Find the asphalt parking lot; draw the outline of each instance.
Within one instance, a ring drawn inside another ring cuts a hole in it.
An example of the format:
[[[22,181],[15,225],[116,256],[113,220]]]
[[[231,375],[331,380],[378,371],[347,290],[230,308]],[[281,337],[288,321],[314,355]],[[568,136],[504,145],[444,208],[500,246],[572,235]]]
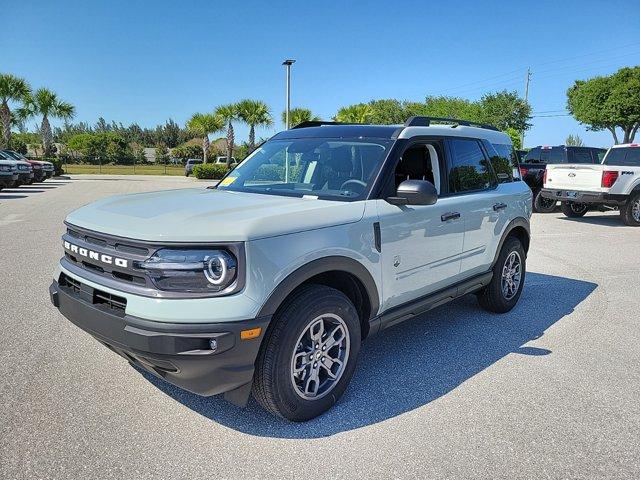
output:
[[[180,177],[116,177],[80,176],[48,181],[27,191],[25,187],[0,191],[0,272],[2,315],[0,345],[0,478],[255,478],[640,478],[640,330],[638,316],[640,304],[640,228],[624,227],[616,213],[590,213],[580,221],[565,219],[562,214],[534,215],[526,285],[519,305],[511,313],[497,317],[479,309],[472,296],[439,308],[417,319],[397,326],[365,343],[354,379],[340,403],[324,416],[304,424],[290,424],[267,415],[253,402],[243,411],[216,397],[201,399],[139,372],[71,324],[50,305],[47,288],[60,255],[64,216],[76,207],[107,195],[192,186],[205,187],[206,183]]]

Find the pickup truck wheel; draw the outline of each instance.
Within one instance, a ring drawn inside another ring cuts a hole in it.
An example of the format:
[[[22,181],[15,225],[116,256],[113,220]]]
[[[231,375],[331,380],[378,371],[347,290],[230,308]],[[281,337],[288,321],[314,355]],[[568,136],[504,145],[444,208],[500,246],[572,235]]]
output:
[[[533,206],[535,212],[542,213],[551,213],[555,210],[556,206],[556,200],[543,197],[541,192],[538,192],[535,197]]]
[[[360,323],[357,311],[349,299],[341,291],[322,285],[308,285],[295,292],[272,320],[272,325],[259,353],[254,377],[253,394],[261,406],[271,413],[292,421],[306,421],[323,413],[336,403],[347,387],[353,374],[360,347],[361,337]]]
[[[630,199],[625,205],[620,208],[620,213],[623,221],[626,225],[631,226],[640,226],[640,193],[636,193],[638,194],[633,195]]]
[[[493,268],[493,277],[489,285],[482,290],[477,296],[479,303],[484,309],[496,313],[505,313],[511,310],[516,304],[521,294],[525,279],[526,267],[526,255],[522,243],[515,237],[512,236],[507,238],[503,246],[497,261]]]
[[[587,213],[588,209],[588,205],[583,203],[571,202],[561,202],[561,210],[564,215],[570,218],[578,218],[583,216]]]

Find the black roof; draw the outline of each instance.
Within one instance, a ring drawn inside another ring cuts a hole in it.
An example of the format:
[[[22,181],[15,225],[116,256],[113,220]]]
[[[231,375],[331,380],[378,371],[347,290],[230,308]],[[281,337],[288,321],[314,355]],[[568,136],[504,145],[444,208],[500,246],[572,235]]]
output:
[[[299,138],[367,138],[390,139],[398,138],[397,137],[404,127],[388,125],[333,124],[301,128],[295,128],[278,133],[271,139],[275,140]]]

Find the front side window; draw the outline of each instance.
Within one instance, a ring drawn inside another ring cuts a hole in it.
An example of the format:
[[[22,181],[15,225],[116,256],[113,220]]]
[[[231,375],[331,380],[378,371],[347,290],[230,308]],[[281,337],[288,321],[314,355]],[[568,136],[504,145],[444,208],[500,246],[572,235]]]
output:
[[[218,189],[236,191],[288,196],[298,196],[311,195],[323,199],[352,201],[364,199],[393,142],[385,139],[345,139],[302,138],[298,139],[278,140],[268,141],[255,151],[218,184]]]
[[[607,165],[622,166],[631,166],[640,167],[640,147],[630,147],[628,148],[612,148],[604,159],[603,164]]]
[[[471,139],[454,139],[449,141],[451,153],[451,160],[449,168],[449,187],[451,192],[465,192],[483,190],[493,187],[497,182],[489,161],[485,156],[478,141]]]

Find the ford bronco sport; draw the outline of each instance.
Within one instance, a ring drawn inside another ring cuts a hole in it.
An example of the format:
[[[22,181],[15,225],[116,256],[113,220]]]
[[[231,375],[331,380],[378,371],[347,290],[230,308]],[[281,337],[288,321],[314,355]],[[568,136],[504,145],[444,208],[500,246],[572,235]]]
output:
[[[481,306],[492,312],[507,312],[515,306],[522,292],[530,234],[531,190],[513,175],[512,161],[497,152],[512,149],[509,137],[491,127],[458,120],[412,117],[402,126],[378,126],[306,122],[271,138],[213,187],[134,194],[101,199],[68,215],[62,243],[64,252],[50,288],[51,302],[72,322],[131,363],[191,392],[205,396],[224,393],[227,400],[244,406],[251,393],[266,410],[293,421],[309,420],[330,408],[343,394],[354,372],[362,339],[467,293],[475,293]]]

